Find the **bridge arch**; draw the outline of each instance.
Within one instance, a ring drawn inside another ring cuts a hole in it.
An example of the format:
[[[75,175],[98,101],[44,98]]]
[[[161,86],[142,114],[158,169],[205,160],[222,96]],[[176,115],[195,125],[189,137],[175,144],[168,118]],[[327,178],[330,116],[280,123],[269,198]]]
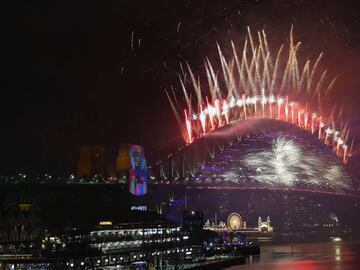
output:
[[[218,188],[227,189],[247,189],[251,190],[262,189],[285,190],[290,189],[315,192],[334,192],[339,193],[354,191],[353,180],[344,166],[332,151],[332,145],[327,145],[310,131],[289,122],[275,119],[248,118],[219,128],[195,140],[190,144],[180,148],[174,153],[151,168],[152,182],[166,184],[184,184],[197,189],[201,188],[214,189]],[[282,163],[285,160],[286,164],[277,164],[273,163],[269,167],[267,163],[278,157]],[[292,156],[285,151],[294,151],[295,156],[291,162],[286,162]],[[277,170],[276,166],[283,166],[287,171],[288,175],[283,172]],[[258,158],[262,158],[261,162],[257,162]],[[256,140],[258,145],[253,145]],[[255,149],[260,146],[265,148]]]

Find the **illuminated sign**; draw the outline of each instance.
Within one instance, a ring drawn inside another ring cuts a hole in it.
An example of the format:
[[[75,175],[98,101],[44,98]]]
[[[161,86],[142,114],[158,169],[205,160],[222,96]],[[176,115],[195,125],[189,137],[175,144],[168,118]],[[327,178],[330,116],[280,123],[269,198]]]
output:
[[[147,172],[147,166],[143,147],[139,145],[130,145],[129,153],[130,159],[129,185],[129,192],[137,196],[141,196],[147,193],[147,183],[148,179]]]
[[[147,206],[131,206],[131,210],[134,211],[147,211]]]
[[[112,225],[112,221],[101,221],[100,220],[99,225],[104,226],[111,226]]]

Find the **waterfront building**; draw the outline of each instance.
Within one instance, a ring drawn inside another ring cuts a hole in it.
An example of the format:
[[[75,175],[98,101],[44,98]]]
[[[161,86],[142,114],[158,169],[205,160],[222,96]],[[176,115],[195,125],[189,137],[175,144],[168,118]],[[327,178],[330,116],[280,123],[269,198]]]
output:
[[[246,220],[244,220],[240,214],[234,212],[229,215],[226,223],[220,220],[219,224],[211,223],[209,219],[205,223],[203,227],[204,230],[209,230],[221,233],[224,232],[230,233],[231,232],[239,232],[245,235],[249,235],[254,236],[262,234],[273,234],[273,228],[271,225],[269,215],[264,223],[261,217],[258,218],[258,222],[257,226],[252,227],[248,227]]]

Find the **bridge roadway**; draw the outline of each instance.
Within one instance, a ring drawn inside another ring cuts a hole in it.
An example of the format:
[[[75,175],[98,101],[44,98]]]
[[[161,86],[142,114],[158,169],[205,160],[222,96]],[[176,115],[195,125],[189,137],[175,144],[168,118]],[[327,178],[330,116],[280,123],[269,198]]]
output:
[[[226,190],[253,191],[278,191],[286,193],[287,192],[308,193],[315,194],[319,194],[337,196],[349,197],[360,198],[360,191],[330,190],[319,190],[308,188],[271,187],[262,186],[258,185],[247,185],[232,183],[224,183],[226,184],[220,183],[206,184],[200,183],[202,184],[192,183],[176,183],[178,184],[170,183],[158,183],[149,185],[154,187],[158,185],[167,186],[171,189],[172,188],[176,189],[180,186],[188,190],[215,190],[222,191]]]
[[[291,192],[304,193],[319,194],[337,196],[360,198],[360,190],[331,190],[300,187],[273,187],[257,185],[248,185],[232,183],[197,183],[181,182],[175,183],[170,181],[164,182],[149,183],[149,193],[160,188],[160,189],[173,190],[216,190],[220,191],[224,190],[255,191],[268,191]],[[26,188],[25,186],[29,187],[31,191],[39,192],[46,191],[55,191],[59,192],[64,191],[78,191],[83,190],[94,191],[96,190],[126,192],[127,190],[127,185],[123,183],[78,183],[74,182],[70,183],[63,182],[43,183],[36,182],[22,183],[0,183],[0,187],[2,190],[13,191]]]

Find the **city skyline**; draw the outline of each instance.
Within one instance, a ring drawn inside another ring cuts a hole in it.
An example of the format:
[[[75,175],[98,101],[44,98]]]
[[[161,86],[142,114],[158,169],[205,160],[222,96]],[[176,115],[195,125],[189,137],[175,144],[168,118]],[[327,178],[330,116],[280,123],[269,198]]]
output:
[[[0,118],[0,270],[168,270],[231,269],[235,270],[278,269],[358,270],[360,263],[360,75],[360,1],[288,0],[188,0],[160,1],[111,0],[107,1],[82,1],[8,2],[4,9],[2,64],[2,98]]]

